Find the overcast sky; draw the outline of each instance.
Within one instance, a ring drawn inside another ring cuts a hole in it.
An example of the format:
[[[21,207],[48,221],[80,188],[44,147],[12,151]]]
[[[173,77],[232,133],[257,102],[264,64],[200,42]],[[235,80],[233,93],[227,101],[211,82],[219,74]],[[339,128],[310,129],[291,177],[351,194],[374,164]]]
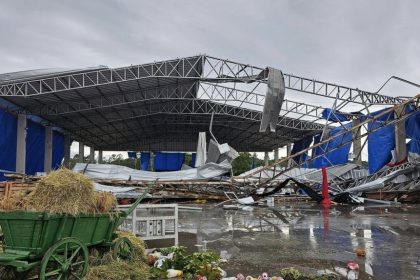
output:
[[[420,35],[420,1],[371,1],[363,0],[341,1],[337,0],[325,1],[202,1],[198,0],[184,1],[110,1],[102,0],[36,1],[2,0],[0,6],[0,73],[41,68],[77,68],[89,66],[106,65],[112,67],[143,63],[205,53],[214,56],[264,67],[272,66],[289,73],[374,91],[392,74],[420,83]],[[387,93],[391,95],[413,95],[420,90],[410,88],[394,90],[389,86]]]

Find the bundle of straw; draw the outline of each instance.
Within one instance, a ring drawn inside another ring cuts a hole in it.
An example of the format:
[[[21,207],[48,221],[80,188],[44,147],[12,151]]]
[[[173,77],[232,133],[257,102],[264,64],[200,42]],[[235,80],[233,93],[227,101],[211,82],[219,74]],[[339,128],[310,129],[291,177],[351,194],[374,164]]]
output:
[[[86,176],[64,168],[51,172],[40,180],[34,191],[30,194],[28,207],[38,211],[43,211],[56,214],[65,214],[74,215],[85,214],[95,212],[95,195],[93,182]]]

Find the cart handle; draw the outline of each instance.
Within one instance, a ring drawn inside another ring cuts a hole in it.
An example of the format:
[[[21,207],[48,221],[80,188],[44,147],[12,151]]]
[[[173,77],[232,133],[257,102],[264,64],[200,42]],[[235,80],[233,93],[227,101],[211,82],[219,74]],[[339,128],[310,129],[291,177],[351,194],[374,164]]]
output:
[[[133,214],[132,213],[137,207],[144,198],[148,195],[150,190],[152,186],[149,186],[143,193],[143,194],[136,199],[136,200],[130,207],[130,208],[126,211],[127,215]]]

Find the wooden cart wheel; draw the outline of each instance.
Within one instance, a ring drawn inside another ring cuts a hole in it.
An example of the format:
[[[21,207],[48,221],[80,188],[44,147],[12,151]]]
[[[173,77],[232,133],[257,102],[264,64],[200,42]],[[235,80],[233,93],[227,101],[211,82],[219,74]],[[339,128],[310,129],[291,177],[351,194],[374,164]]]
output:
[[[122,237],[113,242],[113,255],[114,259],[132,260],[133,256],[133,246],[131,242],[128,238],[124,237]]]
[[[71,280],[75,279],[80,280],[86,275],[89,263],[89,258],[87,246],[78,239],[76,238],[64,238],[56,243],[48,249],[43,258],[41,263],[41,267],[39,275],[40,280]]]

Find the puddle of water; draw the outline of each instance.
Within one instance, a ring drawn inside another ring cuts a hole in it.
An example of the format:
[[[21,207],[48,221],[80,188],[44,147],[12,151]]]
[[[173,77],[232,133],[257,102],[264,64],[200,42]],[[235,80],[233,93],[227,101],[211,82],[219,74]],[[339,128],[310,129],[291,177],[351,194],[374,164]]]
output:
[[[420,279],[420,210],[415,206],[383,207],[368,207],[334,206],[326,210],[317,204],[277,205],[273,208],[256,208],[251,212],[225,210],[207,205],[202,212],[184,211],[179,212],[179,229],[180,245],[187,247],[191,252],[203,247],[217,251],[230,260],[222,267],[232,276],[241,273],[255,275],[265,272],[276,274],[283,268],[292,266],[308,273],[315,273],[320,270],[343,270],[349,261],[355,261],[359,266],[358,279],[377,279],[386,280],[403,279],[407,280]],[[366,257],[357,257],[354,251],[358,248],[365,250]]]

